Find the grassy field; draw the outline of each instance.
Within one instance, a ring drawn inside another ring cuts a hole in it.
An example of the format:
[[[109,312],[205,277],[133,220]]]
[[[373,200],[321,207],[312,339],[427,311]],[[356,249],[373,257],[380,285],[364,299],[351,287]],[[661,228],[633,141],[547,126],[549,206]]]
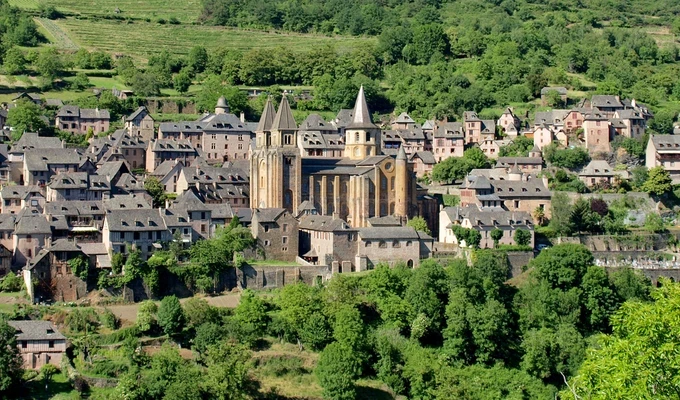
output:
[[[150,19],[155,21],[160,18],[167,20],[174,17],[183,22],[195,22],[198,18],[201,9],[200,0],[73,0],[9,0],[10,4],[25,9],[37,9],[40,3],[53,6],[58,10],[68,15],[97,16],[110,15],[124,18],[145,19]],[[116,7],[121,12],[115,13]]]
[[[115,53],[128,54],[138,59],[145,59],[161,50],[166,50],[174,54],[185,55],[194,46],[203,46],[210,50],[221,47],[234,49],[247,50],[255,48],[264,49],[283,47],[293,50],[307,50],[326,45],[332,45],[340,51],[346,51],[376,41],[372,38],[333,37],[272,32],[250,31],[198,25],[162,25],[140,21],[130,23],[112,20],[81,20],[72,18],[53,21],[64,34],[52,33],[53,37],[67,36],[76,46]],[[58,47],[66,45],[64,40],[59,40],[54,44]]]

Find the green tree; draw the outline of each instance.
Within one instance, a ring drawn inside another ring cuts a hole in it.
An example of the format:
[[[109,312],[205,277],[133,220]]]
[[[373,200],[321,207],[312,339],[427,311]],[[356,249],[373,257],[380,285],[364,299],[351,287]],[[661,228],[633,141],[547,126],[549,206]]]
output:
[[[598,399],[617,399],[638,398],[671,399],[677,398],[680,391],[680,384],[676,378],[680,373],[680,364],[677,355],[680,350],[680,341],[675,333],[680,329],[680,321],[677,317],[680,313],[680,285],[666,281],[661,288],[652,293],[654,303],[643,303],[631,301],[624,303],[613,319],[613,334],[603,336],[599,339],[597,347],[592,349],[579,369],[578,375],[571,379],[570,388],[563,391],[562,396],[567,399],[576,395],[581,398]]]
[[[7,121],[7,125],[15,129],[12,133],[12,140],[18,140],[24,132],[37,132],[39,133],[46,128],[46,125],[42,118],[42,114],[40,108],[34,103],[30,101],[21,99],[17,102],[15,107],[11,108],[8,112]]]
[[[503,236],[503,232],[501,229],[495,228],[490,232],[490,237],[491,237],[494,243],[494,247],[497,247],[499,242],[502,238]]]
[[[58,368],[52,364],[47,364],[43,365],[40,370],[40,373],[45,384],[45,387],[47,391],[47,389],[54,375],[59,372]]]
[[[40,52],[35,62],[36,72],[40,75],[43,80],[43,86],[50,86],[63,70],[63,63],[57,50],[53,47],[45,47]]]
[[[573,205],[570,220],[570,224],[576,232],[593,232],[597,230],[600,218],[598,214],[592,211],[591,202],[583,198],[579,198]]]
[[[615,288],[611,284],[604,268],[593,266],[589,266],[586,273],[583,277],[581,288],[583,290],[585,307],[587,312],[588,323],[590,327],[591,331],[605,332],[609,330],[609,321],[612,314],[619,308],[620,300],[616,294]]]
[[[87,75],[83,72],[78,72],[75,77],[73,81],[71,82],[71,86],[76,90],[80,91],[84,90],[90,86],[90,81]]]
[[[618,297],[619,297],[624,301],[632,300],[647,301],[651,300],[650,294],[652,289],[651,281],[647,278],[639,271],[632,268],[622,268],[615,271],[610,274],[610,279]]]
[[[526,229],[521,228],[517,229],[514,235],[514,239],[516,244],[520,246],[529,246],[531,242],[531,232]]]
[[[335,342],[327,346],[321,354],[316,368],[315,373],[320,385],[323,389],[323,396],[325,399],[338,400],[352,400],[356,398],[356,390],[354,380],[358,377],[360,365],[358,361],[354,356],[353,349],[341,343]]]
[[[6,74],[11,75],[17,75],[24,72],[27,62],[22,51],[16,47],[11,47],[5,54],[3,61],[3,67]]]
[[[194,46],[190,51],[187,60],[188,67],[195,73],[200,73],[204,71],[208,63],[208,55],[207,51],[204,47],[198,46]]]
[[[204,323],[209,322],[219,322],[219,313],[217,309],[209,304],[206,300],[196,297],[192,297],[183,304],[183,313],[188,326],[195,328]]]
[[[209,399],[229,400],[245,399],[249,382],[248,373],[248,362],[250,359],[250,353],[245,347],[228,341],[223,341],[206,349],[205,360],[206,369],[202,383],[202,387],[205,392],[210,393]]]
[[[304,328],[306,320],[316,311],[321,311],[321,298],[319,289],[302,283],[297,284],[284,286],[278,299],[278,304],[281,310],[280,314],[283,319],[286,320],[293,336],[300,337],[300,333]]]
[[[264,335],[269,319],[267,312],[267,306],[263,300],[250,290],[246,289],[241,296],[239,304],[234,311],[234,319],[240,326],[241,337],[242,341],[252,345],[258,339]]]
[[[407,223],[407,225],[415,229],[416,231],[420,231],[428,235],[431,235],[431,232],[428,227],[426,220],[422,217],[418,216],[418,217],[411,218]]]
[[[573,287],[577,287],[581,284],[581,280],[587,269],[593,262],[593,256],[584,246],[575,244],[561,244],[544,250],[535,258],[530,262],[529,266],[534,268],[539,278],[547,281],[554,288],[559,288],[567,290]]]
[[[332,340],[332,333],[326,317],[320,312],[314,312],[304,323],[303,328],[300,334],[300,338],[302,342],[310,346],[314,350],[320,351]]]
[[[0,316],[0,349],[4,349],[0,353],[0,396],[11,395],[11,389],[21,382],[22,370],[22,359],[20,355],[16,340],[16,330],[12,327]]]
[[[184,317],[182,308],[178,298],[173,295],[164,297],[161,302],[157,314],[157,320],[160,327],[166,334],[171,336],[180,332],[184,321]]]
[[[158,310],[158,308],[154,302],[150,300],[141,302],[137,314],[137,319],[136,323],[139,330],[143,333],[151,331],[156,325],[156,313]]]
[[[179,73],[174,76],[173,81],[173,86],[175,90],[182,94],[186,94],[192,82],[191,77],[189,71],[184,67]]]
[[[152,198],[154,207],[163,207],[167,198],[167,194],[163,185],[158,178],[151,176],[146,178],[144,182],[144,187],[147,192]]]
[[[558,235],[565,236],[570,235],[573,229],[571,223],[572,206],[569,197],[564,192],[557,192],[553,194],[551,202],[551,217],[549,225]]]
[[[642,186],[641,190],[650,194],[659,196],[671,191],[672,189],[672,180],[668,171],[665,170],[663,166],[658,166],[650,169],[648,172],[648,177]]]
[[[230,108],[230,112],[236,114],[243,112],[247,115],[251,112],[246,93],[234,86],[224,84],[221,77],[214,75],[210,75],[202,82],[201,89],[196,95],[196,106],[199,111],[213,111],[220,96],[224,96]]]
[[[644,228],[651,233],[660,233],[666,231],[665,223],[662,217],[658,214],[650,212],[646,216],[645,221]]]
[[[204,355],[209,346],[215,345],[225,338],[224,328],[216,323],[212,322],[206,322],[196,327],[195,334],[192,344],[192,349],[202,355]]]

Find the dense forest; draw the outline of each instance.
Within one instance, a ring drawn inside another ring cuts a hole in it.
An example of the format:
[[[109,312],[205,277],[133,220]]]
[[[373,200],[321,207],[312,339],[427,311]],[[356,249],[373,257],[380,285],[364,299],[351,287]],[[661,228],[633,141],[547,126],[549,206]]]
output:
[[[497,250],[474,250],[471,265],[461,258],[444,263],[425,259],[417,269],[379,265],[368,274],[336,275],[324,285],[293,284],[262,295],[245,290],[235,310],[213,308],[205,300],[194,298],[181,305],[175,296],[164,297],[159,306],[150,300],[139,305],[136,324],[118,330],[116,318],[109,312],[98,317],[93,309],[47,310],[43,316],[64,324],[73,342],[73,359],[80,372],[119,380],[109,399],[209,399],[280,398],[259,385],[252,371],[271,370],[284,380],[313,372],[327,399],[357,399],[356,382],[361,379],[380,380],[394,393],[413,399],[554,399],[558,390],[564,390],[559,398],[571,398],[571,388],[590,398],[626,398],[626,394],[665,393],[653,398],[669,398],[677,384],[662,376],[650,377],[660,389],[650,389],[645,380],[628,379],[642,368],[655,372],[669,367],[664,362],[626,348],[625,343],[647,346],[641,349],[667,354],[677,350],[676,337],[662,328],[646,335],[649,324],[677,327],[677,317],[664,317],[662,307],[677,307],[678,286],[665,280],[662,289],[653,289],[648,280],[630,268],[609,273],[593,264],[593,255],[582,245],[564,244],[542,251],[530,264],[522,280],[507,281],[511,269],[505,252]],[[252,353],[288,342],[300,349],[276,360],[251,359]],[[166,336],[168,342],[159,353],[150,356],[138,350],[140,338]],[[300,364],[303,350],[319,354],[312,366]],[[226,250],[234,240],[206,240],[207,246]],[[621,378],[614,383],[597,376],[601,367]],[[212,259],[200,249],[192,252],[192,263]],[[182,358],[172,342],[193,350],[193,356]],[[622,369],[619,355],[638,360]],[[161,269],[173,256],[172,252],[162,255]],[[647,311],[654,322],[638,317]],[[0,369],[12,377],[9,364]],[[18,309],[14,318],[27,317]]]

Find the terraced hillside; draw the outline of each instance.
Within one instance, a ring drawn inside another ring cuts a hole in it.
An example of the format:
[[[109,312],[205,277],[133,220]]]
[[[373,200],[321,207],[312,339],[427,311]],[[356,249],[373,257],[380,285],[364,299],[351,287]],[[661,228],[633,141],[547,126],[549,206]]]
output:
[[[83,20],[71,18],[53,21],[76,45],[93,50],[101,50],[114,53],[125,53],[137,58],[146,59],[149,55],[164,49],[174,54],[187,54],[193,46],[203,46],[209,49],[224,47],[242,49],[286,47],[295,50],[304,50],[329,44],[341,51],[370,43],[376,39],[349,37],[329,37],[317,35],[308,35],[254,31],[195,25],[163,25],[141,21],[130,23],[112,20]]]
[[[113,15],[123,18],[144,19],[148,18],[155,21],[160,18],[167,20],[174,17],[179,21],[186,23],[195,22],[200,12],[200,0],[195,0],[9,0],[10,4],[25,9],[37,9],[40,4],[52,6],[66,15],[80,15],[86,17]]]

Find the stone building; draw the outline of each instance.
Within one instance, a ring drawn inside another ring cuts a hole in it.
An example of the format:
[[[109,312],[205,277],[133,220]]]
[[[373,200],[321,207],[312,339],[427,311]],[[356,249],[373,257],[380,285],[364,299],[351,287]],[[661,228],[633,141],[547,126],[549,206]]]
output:
[[[147,172],[152,172],[161,164],[167,161],[176,161],[181,162],[185,165],[188,165],[200,156],[195,147],[191,144],[189,140],[183,139],[178,140],[170,139],[158,139],[149,142],[146,154],[146,168]]]
[[[328,216],[309,214],[302,217],[299,224],[299,256],[312,264],[332,266],[332,273],[342,273],[355,271],[355,258],[357,253],[358,237],[357,231],[351,228],[345,221]]]
[[[440,211],[440,222],[439,241],[443,243],[455,243],[460,244],[451,227],[455,225],[478,231],[481,235],[480,248],[494,248],[495,244],[490,232],[498,228],[503,234],[499,241],[500,245],[516,245],[514,235],[518,229],[524,229],[531,234],[529,246],[534,247],[534,230],[533,219],[530,213],[521,211],[508,211],[498,207],[479,207],[475,205],[469,205],[465,207],[446,207]]]
[[[316,158],[300,157],[296,144],[297,127],[285,96],[276,115],[272,117],[273,106],[268,102],[257,129],[256,144],[251,157],[251,208],[284,208],[297,215],[297,207],[305,200],[311,201],[321,215],[335,216],[346,221],[353,227],[366,226],[366,219],[377,216],[396,215],[405,219],[415,213],[415,177],[402,147],[397,158],[381,155],[381,133],[379,128],[372,123],[362,87],[354,108],[352,120],[345,128],[345,158]]]
[[[611,152],[610,142],[612,138],[611,132],[611,124],[606,115],[595,111],[585,116],[583,124],[585,146],[590,153],[599,152]]]
[[[92,109],[82,109],[76,106],[70,105],[62,107],[57,113],[55,120],[55,125],[58,129],[76,134],[86,134],[90,128],[96,134],[108,131],[110,120],[110,115],[108,110]]]
[[[422,259],[428,258],[432,249],[434,242],[433,238],[408,226],[398,227],[367,227],[358,229],[357,246],[357,251],[355,265],[356,270],[361,271],[371,269],[379,263],[383,262],[393,265],[399,262],[405,262],[408,267],[417,267]]]
[[[282,208],[263,208],[259,209],[254,209],[252,215],[251,228],[253,236],[257,239],[257,244],[258,248],[264,251],[266,259],[286,261],[295,261],[298,254],[298,221],[289,210]]]
[[[32,369],[39,370],[44,364],[50,364],[60,367],[62,358],[66,351],[67,343],[66,337],[61,334],[50,321],[8,321],[8,324],[16,330],[16,335],[17,345],[23,361],[23,367],[27,369]]]
[[[154,120],[145,106],[139,106],[137,110],[130,115],[124,118],[124,126],[126,131],[131,135],[136,136],[140,136],[144,141],[148,142],[155,138]]]
[[[669,173],[675,184],[680,183],[680,135],[651,135],[646,148],[645,165],[648,169],[661,166]]]

